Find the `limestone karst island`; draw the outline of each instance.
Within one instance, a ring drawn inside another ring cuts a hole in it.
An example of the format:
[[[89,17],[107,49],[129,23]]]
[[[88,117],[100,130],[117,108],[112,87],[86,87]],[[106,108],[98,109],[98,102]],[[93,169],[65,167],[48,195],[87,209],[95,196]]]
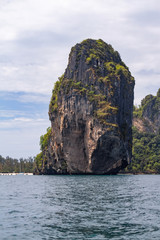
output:
[[[113,49],[112,46],[101,40],[96,40],[88,39],[72,47],[69,57],[68,65],[64,73],[55,84],[52,95],[49,107],[49,116],[51,123],[51,128],[48,128],[47,133],[40,138],[41,153],[36,156],[36,174],[116,174],[130,163],[132,154],[132,123],[133,101],[134,95],[133,91],[135,82],[128,68],[122,60],[118,52]]]

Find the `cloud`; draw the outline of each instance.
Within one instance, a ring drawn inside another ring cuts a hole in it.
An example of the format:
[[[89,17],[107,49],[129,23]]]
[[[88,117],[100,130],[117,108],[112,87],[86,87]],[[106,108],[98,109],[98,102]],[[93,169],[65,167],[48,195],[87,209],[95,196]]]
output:
[[[99,1],[91,0],[76,2],[72,0],[65,1],[63,0],[57,2],[48,0],[46,1],[38,0],[30,1],[32,0],[20,1],[16,0],[14,3],[9,1],[2,9],[1,19],[7,24],[3,24],[6,33],[14,31],[15,37],[5,42],[1,38],[2,46],[0,60],[2,62],[0,70],[0,79],[4,80],[5,84],[1,85],[1,90],[15,91],[16,87],[20,91],[31,91],[44,93],[48,93],[57,79],[63,72],[66,67],[69,52],[71,47],[77,42],[89,37],[96,38],[101,38],[110,43],[119,51],[122,57],[127,64],[135,74],[135,70],[134,66],[140,62],[144,63],[144,68],[148,64],[154,64],[149,55],[153,56],[155,52],[159,49],[157,42],[159,35],[155,28],[156,16],[148,27],[149,20],[146,20],[148,12],[150,18],[155,12],[158,17],[159,7],[158,1],[148,1],[147,3],[143,0],[139,1],[135,0],[131,3],[125,0],[118,1],[112,0],[107,1],[101,0]],[[34,88],[31,86],[34,81]],[[144,18],[144,22],[139,20]],[[152,37],[148,36],[152,33]],[[5,35],[1,34],[2,38]]]
[[[10,128],[8,129],[0,129],[0,135],[4,137],[0,137],[0,154],[5,157],[9,156],[17,158],[33,156],[38,155],[36,154],[40,152],[39,141],[41,135],[44,134],[44,131],[49,125],[45,123],[41,124],[35,124],[34,126],[27,128],[28,127],[18,128],[18,127],[11,130]]]
[[[0,143],[0,154],[5,157],[9,156],[17,158],[25,157],[34,156],[39,152],[40,152],[39,141],[41,135],[43,135],[50,124],[48,119],[44,118],[37,118],[40,116],[34,116],[34,118],[20,117],[13,118],[9,119],[8,117],[13,117],[14,113],[5,116],[8,118],[0,121],[0,136],[1,134]],[[0,114],[1,116],[1,111]]]
[[[160,24],[159,11],[160,9],[157,8],[153,10],[147,9],[145,12],[143,8],[143,11],[139,11],[135,13],[131,16],[133,19],[134,23],[135,23],[140,26],[154,27],[152,26],[157,27],[158,25],[158,28]]]
[[[29,156],[29,148],[36,144],[31,141],[38,141],[39,137],[49,124],[48,119],[48,107],[54,83],[63,73],[67,65],[68,57],[71,47],[87,38],[102,39],[113,46],[120,54],[123,60],[129,68],[136,81],[135,94],[135,103],[139,103],[144,96],[150,93],[155,94],[159,88],[160,36],[160,22],[159,18],[160,10],[160,5],[159,0],[135,0],[131,1],[125,0],[83,0],[79,1],[71,0],[61,0],[57,1],[49,0],[13,0],[0,0],[0,117],[1,135],[4,140],[5,144],[0,143],[0,154],[9,151],[18,154],[18,143],[24,154],[20,156]],[[10,138],[9,131],[12,131],[12,135],[16,143],[8,150],[7,146],[13,144]],[[30,132],[29,137],[26,131]],[[29,143],[29,138],[32,143]]]
[[[14,118],[14,116],[18,115],[22,115],[21,111],[9,110],[11,111],[5,110],[0,110],[0,119],[4,118],[2,119],[7,118]]]
[[[45,127],[47,122],[48,124],[48,119],[37,118],[33,117],[35,118],[20,117],[16,117],[16,118],[1,120],[1,122],[0,129],[2,130],[6,129],[6,130],[10,129],[11,130],[18,129],[33,128],[35,125],[37,128],[38,124],[40,126],[45,125]]]

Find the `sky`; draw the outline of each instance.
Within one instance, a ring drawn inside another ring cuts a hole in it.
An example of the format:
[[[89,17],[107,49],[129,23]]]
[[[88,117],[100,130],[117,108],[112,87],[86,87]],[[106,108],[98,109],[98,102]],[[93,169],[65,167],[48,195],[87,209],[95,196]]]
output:
[[[136,81],[135,90],[135,104],[139,105],[142,99],[148,94],[156,95],[156,93],[160,87],[160,1],[158,0],[91,0],[24,0],[0,0],[0,154],[4,157],[8,156],[16,158],[34,156],[40,152],[39,145],[39,139],[41,135],[46,133],[46,130],[50,125],[48,114],[49,104],[54,84],[63,73],[67,66],[68,56],[72,46],[88,38],[101,39],[110,44],[120,53],[122,59],[129,68]]]

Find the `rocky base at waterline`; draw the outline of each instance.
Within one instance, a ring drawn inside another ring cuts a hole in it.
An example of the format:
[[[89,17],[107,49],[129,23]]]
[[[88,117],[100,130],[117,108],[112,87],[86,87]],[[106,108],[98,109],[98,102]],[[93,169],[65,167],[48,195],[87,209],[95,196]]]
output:
[[[36,168],[35,172],[38,174],[116,174],[121,169],[127,166],[130,161],[132,152],[132,121],[133,99],[134,80],[129,70],[123,62],[118,52],[113,49],[112,46],[101,40],[97,40],[87,39],[73,47],[69,56],[69,60],[68,65],[62,77],[55,83],[49,108],[49,115],[52,127],[48,129],[46,134],[41,136],[40,143],[42,152],[36,156]]]

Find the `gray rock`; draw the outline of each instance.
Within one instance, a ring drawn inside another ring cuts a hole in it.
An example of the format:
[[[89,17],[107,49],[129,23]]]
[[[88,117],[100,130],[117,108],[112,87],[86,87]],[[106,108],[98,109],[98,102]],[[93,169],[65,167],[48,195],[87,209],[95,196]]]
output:
[[[101,40],[94,40],[88,39],[72,48],[69,57],[69,62],[64,74],[55,85],[50,103],[49,114],[52,130],[47,149],[43,149],[42,166],[38,171],[44,174],[115,174],[121,169],[127,166],[130,161],[132,152],[132,121],[133,99],[134,79],[131,75],[130,71],[122,61],[119,54],[112,47]]]

